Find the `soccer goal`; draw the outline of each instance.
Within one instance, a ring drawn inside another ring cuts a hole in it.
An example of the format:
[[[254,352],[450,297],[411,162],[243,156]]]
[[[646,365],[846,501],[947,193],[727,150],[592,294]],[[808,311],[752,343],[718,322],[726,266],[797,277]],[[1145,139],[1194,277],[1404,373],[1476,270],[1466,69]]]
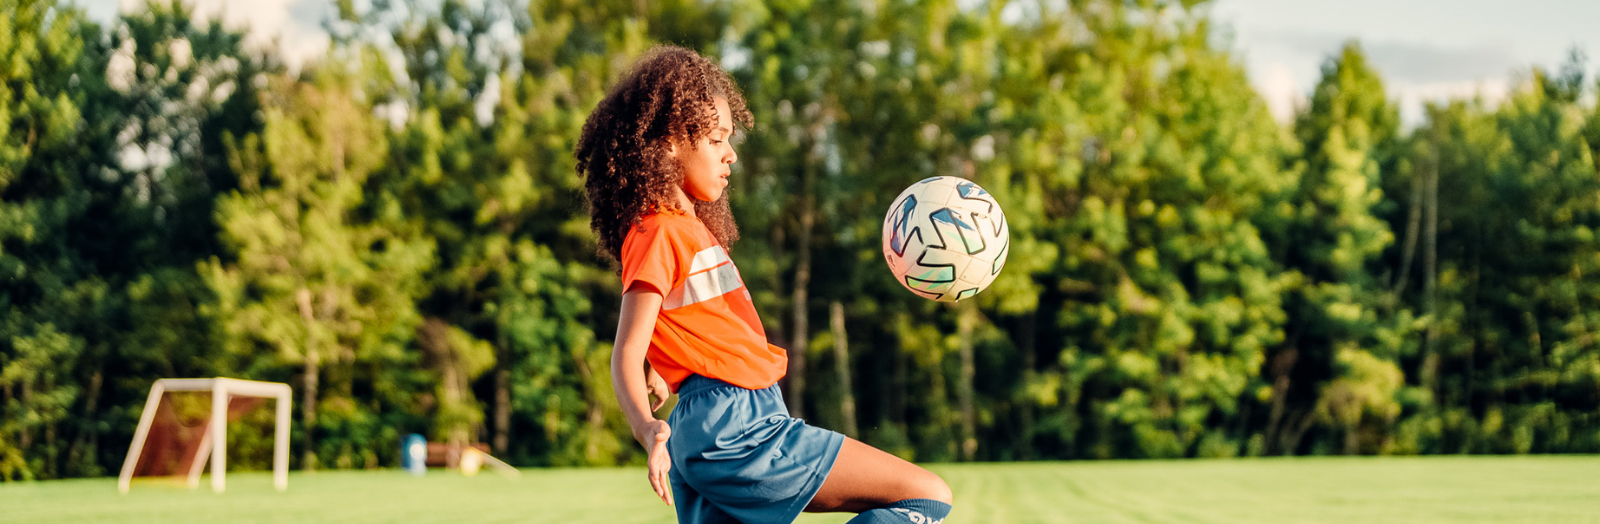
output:
[[[292,391],[287,384],[224,378],[203,379],[159,379],[152,387],[119,478],[119,492],[128,493],[133,476],[174,476],[186,474],[189,487],[197,487],[209,454],[212,490],[219,493],[225,491],[226,445],[226,425],[269,399],[276,399],[273,470],[275,489],[283,492],[287,487],[289,424]]]

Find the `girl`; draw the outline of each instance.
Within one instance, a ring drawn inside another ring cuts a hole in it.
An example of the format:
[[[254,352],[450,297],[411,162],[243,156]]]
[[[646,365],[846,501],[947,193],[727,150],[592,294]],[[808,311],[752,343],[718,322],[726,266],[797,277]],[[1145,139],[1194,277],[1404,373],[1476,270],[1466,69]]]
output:
[[[648,480],[658,496],[676,508],[679,523],[792,522],[800,512],[857,512],[852,524],[940,523],[951,508],[952,492],[938,475],[850,438],[789,417],[776,383],[786,370],[786,351],[769,344],[748,292],[725,249],[738,238],[725,191],[736,155],[729,141],[738,125],[749,129],[753,118],[728,75],[710,60],[680,47],[662,46],[649,50],[603,99],[586,121],[576,152],[578,170],[585,175],[592,222],[602,252],[620,264],[623,296],[611,367],[615,394],[636,438],[648,451]],[[652,416],[675,391],[680,399],[666,422]]]

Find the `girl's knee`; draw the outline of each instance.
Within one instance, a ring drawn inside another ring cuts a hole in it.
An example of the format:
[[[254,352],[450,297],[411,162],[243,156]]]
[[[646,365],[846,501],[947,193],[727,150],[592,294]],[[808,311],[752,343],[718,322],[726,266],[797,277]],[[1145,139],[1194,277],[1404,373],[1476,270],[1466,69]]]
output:
[[[937,475],[924,470],[924,475],[919,479],[917,489],[923,494],[917,498],[922,498],[940,501],[946,504],[953,504],[953,492],[945,481]]]

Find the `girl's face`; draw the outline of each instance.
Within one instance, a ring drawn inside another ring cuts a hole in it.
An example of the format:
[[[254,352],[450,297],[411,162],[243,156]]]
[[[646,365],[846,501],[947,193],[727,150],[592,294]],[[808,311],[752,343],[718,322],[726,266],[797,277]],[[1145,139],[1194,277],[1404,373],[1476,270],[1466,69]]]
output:
[[[700,139],[694,148],[673,148],[672,153],[678,162],[684,175],[682,192],[690,198],[702,201],[714,201],[718,199],[727,185],[731,165],[738,160],[730,141],[733,130],[730,108],[725,98],[715,97],[714,102],[717,115],[718,128]]]

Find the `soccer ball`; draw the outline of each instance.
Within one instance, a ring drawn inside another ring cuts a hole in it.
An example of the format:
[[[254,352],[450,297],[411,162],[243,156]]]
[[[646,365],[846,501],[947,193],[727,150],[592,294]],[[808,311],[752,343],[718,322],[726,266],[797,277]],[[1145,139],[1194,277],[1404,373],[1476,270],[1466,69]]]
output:
[[[1002,208],[989,193],[974,183],[957,177],[940,176],[925,179],[909,187],[893,201],[883,224],[883,251],[889,267],[898,281],[913,293],[942,302],[954,302],[974,296],[987,287],[1004,267],[1009,248],[1009,231]]]

